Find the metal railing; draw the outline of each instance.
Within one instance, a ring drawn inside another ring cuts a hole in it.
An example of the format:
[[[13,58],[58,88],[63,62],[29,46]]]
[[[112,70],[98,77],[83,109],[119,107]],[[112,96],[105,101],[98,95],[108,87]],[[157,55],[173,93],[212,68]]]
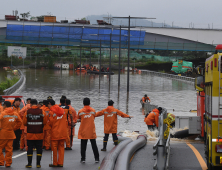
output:
[[[167,139],[164,139],[164,132],[166,131],[167,127],[167,125],[163,123],[164,119],[168,118],[167,117],[167,110],[164,108],[163,107],[162,113],[159,117],[159,128],[158,126],[159,133],[159,137],[157,141],[153,147],[154,150],[153,155],[156,155],[157,157],[155,163],[153,167],[153,169],[158,170],[167,170],[169,166],[170,147],[170,136],[169,134]]]
[[[16,92],[22,88],[25,83],[26,79],[26,78],[23,73],[19,68],[18,70],[18,74],[20,77],[20,78],[17,83],[16,83],[11,87],[3,91],[4,95],[11,95],[11,94]],[[13,69],[15,69],[14,67]]]
[[[146,73],[148,74],[157,76],[162,77],[173,79],[179,80],[184,82],[194,84],[195,82],[195,78],[183,76],[180,76],[172,74],[163,73],[154,71],[146,70],[141,70],[141,72]]]

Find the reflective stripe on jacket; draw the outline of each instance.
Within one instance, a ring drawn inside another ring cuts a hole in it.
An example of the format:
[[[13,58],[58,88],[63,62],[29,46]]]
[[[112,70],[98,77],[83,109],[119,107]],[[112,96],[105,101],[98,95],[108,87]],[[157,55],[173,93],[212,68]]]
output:
[[[7,107],[9,108],[5,108],[3,112],[0,115],[0,122],[1,126],[0,135],[0,139],[15,139],[16,137],[14,133],[14,129],[15,130],[19,129],[22,123],[22,121],[18,114],[19,113],[16,113],[12,107]]]
[[[97,136],[96,135],[95,125],[94,120],[96,116],[96,112],[95,111],[92,107],[88,106],[84,106],[83,108],[79,110],[78,114],[77,119],[81,119],[81,123],[79,129],[78,135],[78,139],[96,139]]]
[[[105,109],[103,109],[103,110],[96,113],[96,117],[99,116],[105,115],[104,116],[104,133],[108,134],[111,133],[117,133],[117,128],[118,122],[117,115],[121,116],[122,117],[128,117],[130,116],[126,114],[117,109],[116,110],[113,106],[109,106]]]

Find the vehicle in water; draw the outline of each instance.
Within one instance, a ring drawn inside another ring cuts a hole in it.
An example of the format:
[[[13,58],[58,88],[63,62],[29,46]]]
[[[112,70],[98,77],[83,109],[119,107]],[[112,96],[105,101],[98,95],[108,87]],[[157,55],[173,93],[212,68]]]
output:
[[[184,76],[191,75],[193,71],[193,63],[191,62],[186,61],[182,60],[178,60],[174,62],[173,61],[171,72],[174,74],[181,75],[179,76],[183,75]]]
[[[81,70],[82,73],[86,73],[88,71],[84,68],[78,68],[74,70],[76,71],[74,72],[80,72]]]
[[[87,73],[92,74],[97,74],[110,75],[108,74],[114,75],[114,72],[104,72],[100,71],[102,72],[96,71],[87,70]]]

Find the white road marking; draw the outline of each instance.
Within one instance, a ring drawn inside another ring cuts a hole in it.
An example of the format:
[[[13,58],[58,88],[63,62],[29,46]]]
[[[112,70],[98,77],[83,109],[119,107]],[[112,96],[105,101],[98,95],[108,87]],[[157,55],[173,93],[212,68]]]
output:
[[[27,154],[27,152],[23,152],[23,153],[16,155],[12,157],[13,159],[21,156],[25,154]]]

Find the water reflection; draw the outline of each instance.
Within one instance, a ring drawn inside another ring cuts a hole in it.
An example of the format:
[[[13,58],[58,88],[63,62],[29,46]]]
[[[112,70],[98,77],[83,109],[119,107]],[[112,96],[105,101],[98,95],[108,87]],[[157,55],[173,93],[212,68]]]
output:
[[[148,129],[143,121],[144,117],[141,107],[140,100],[145,93],[151,98],[151,104],[156,104],[166,108],[170,111],[175,110],[174,114],[179,115],[189,114],[189,110],[196,109],[196,94],[193,85],[187,84],[186,83],[164,78],[143,74],[138,74],[130,73],[130,91],[127,95],[127,73],[121,73],[121,83],[118,89],[118,76],[117,72],[109,78],[109,75],[97,75],[73,72],[73,70],[44,70],[26,69],[28,70],[23,70],[27,78],[25,89],[21,92],[25,99],[29,97],[40,99],[44,99],[48,96],[52,96],[58,104],[61,95],[66,95],[72,102],[73,106],[77,111],[83,107],[82,101],[84,97],[89,97],[91,100],[91,106],[97,111],[101,110],[107,107],[107,102],[111,99],[115,102],[113,106],[126,113],[134,116],[134,118],[127,121],[120,118],[119,121],[118,131],[124,130],[128,130],[132,131],[137,130],[141,132],[145,131]],[[100,117],[95,119],[97,131],[97,135],[103,136],[103,118]]]

